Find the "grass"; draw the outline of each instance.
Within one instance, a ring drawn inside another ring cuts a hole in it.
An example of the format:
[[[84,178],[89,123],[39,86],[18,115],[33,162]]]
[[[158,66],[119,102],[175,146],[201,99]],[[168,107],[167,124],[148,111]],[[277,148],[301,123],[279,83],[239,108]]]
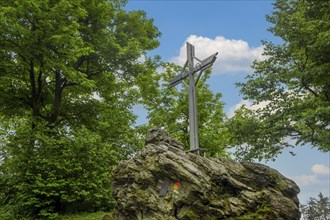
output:
[[[93,213],[82,213],[78,214],[66,215],[60,216],[60,219],[63,220],[112,220],[112,216],[111,213],[97,212]]]

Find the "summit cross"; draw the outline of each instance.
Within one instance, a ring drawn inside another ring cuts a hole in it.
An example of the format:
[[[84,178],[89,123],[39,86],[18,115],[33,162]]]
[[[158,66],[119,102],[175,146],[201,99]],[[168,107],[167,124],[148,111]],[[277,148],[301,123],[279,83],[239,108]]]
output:
[[[198,59],[195,55],[195,50],[193,45],[187,42],[186,44],[187,48],[187,60],[180,74],[176,75],[169,83],[168,88],[172,88],[182,82],[188,87],[189,91],[188,90],[189,112],[189,119],[190,141],[190,152],[195,152],[199,153],[202,149],[199,146],[198,130],[197,109],[196,90],[196,86],[204,70],[205,70],[212,66],[217,58],[217,52],[208,57],[203,60]],[[189,85],[187,85],[182,81],[188,77],[189,77]],[[199,62],[194,66],[194,59],[195,59]],[[196,78],[193,74],[199,72]],[[186,70],[187,67],[189,67],[187,71]]]

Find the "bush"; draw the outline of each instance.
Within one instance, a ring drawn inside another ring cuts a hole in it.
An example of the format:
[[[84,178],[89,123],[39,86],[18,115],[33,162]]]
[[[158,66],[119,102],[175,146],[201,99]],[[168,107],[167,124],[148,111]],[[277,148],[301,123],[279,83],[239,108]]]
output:
[[[10,219],[10,216],[20,216],[45,219],[54,219],[58,217],[58,213],[74,213],[84,211],[109,210],[114,206],[114,202],[111,192],[111,171],[117,159],[111,145],[101,144],[100,137],[81,127],[80,129],[62,136],[57,135],[53,136],[45,135],[45,132],[34,132],[33,136],[35,140],[33,146],[29,145],[30,138],[26,134],[16,133],[13,142],[5,147],[8,154],[4,159],[0,167],[2,175],[1,178],[1,189],[2,197],[6,198],[1,209],[2,219]]]

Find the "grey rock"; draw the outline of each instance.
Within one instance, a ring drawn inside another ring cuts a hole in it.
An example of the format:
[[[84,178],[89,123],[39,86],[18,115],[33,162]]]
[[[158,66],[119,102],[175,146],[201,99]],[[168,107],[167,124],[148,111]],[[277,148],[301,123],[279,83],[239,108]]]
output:
[[[158,128],[148,129],[147,134],[145,144],[156,144],[154,145],[165,144],[170,145],[170,146],[178,148],[182,150],[184,150],[184,145],[180,142],[176,140],[171,138],[165,130]]]
[[[251,220],[255,219],[268,220],[296,220],[300,219],[299,204],[297,196],[299,188],[293,181],[283,176],[277,171],[262,164],[247,162],[239,163],[235,161],[223,158],[217,159],[204,157],[184,151],[183,145],[169,137],[167,133],[159,129],[152,129],[148,133],[145,147],[130,160],[121,162],[113,171],[113,194],[117,202],[113,218],[119,220],[148,220],[203,219],[207,220],[218,219],[242,219]],[[159,196],[160,190],[166,180],[169,184],[165,196]]]

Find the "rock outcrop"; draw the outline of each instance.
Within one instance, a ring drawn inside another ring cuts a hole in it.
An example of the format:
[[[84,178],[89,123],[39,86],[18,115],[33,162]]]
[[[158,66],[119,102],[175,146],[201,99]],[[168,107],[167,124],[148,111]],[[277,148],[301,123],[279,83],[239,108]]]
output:
[[[222,158],[218,159],[204,157],[191,153],[185,152],[182,144],[170,138],[162,129],[152,129],[148,133],[145,147],[130,160],[121,162],[113,172],[113,194],[117,202],[113,217],[117,220],[130,220],[141,219],[148,220],[203,219],[207,220],[218,219],[242,219],[251,220],[255,219],[266,220],[300,220],[299,204],[297,196],[299,188],[293,181],[283,176],[275,170],[261,164],[246,162],[239,163],[232,160]]]

